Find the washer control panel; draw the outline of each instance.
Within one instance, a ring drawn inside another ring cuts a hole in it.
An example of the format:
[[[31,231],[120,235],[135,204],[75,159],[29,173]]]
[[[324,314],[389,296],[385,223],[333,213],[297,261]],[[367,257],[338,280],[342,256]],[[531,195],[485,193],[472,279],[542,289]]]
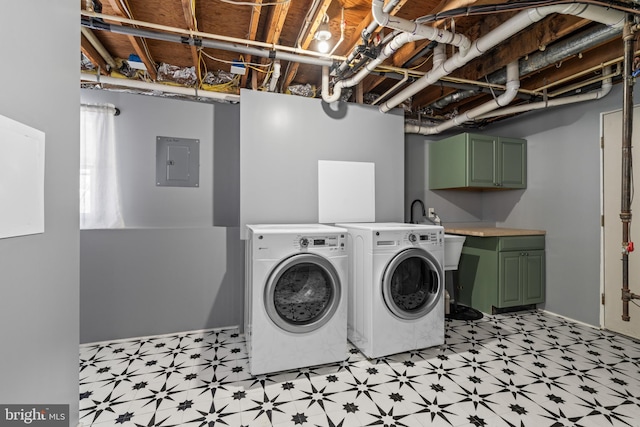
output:
[[[408,231],[378,231],[374,232],[374,247],[409,246],[439,246],[443,245],[444,239],[444,232],[441,230],[423,230],[416,229]]]
[[[321,248],[325,248],[329,249],[336,248],[345,248],[346,242],[346,234],[336,234],[334,235],[324,235],[302,236],[297,236],[297,246],[302,249]]]

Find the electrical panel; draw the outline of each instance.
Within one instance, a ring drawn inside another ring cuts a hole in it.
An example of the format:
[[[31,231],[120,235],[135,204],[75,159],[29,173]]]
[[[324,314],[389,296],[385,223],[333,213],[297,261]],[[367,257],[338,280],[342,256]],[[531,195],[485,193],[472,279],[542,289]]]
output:
[[[199,139],[193,139],[157,136],[156,141],[156,186],[199,187]]]

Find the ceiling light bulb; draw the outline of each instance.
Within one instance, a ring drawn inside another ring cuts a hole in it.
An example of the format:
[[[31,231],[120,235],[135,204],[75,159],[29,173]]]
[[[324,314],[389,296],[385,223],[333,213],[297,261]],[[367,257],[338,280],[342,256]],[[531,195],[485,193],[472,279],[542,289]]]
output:
[[[317,48],[320,53],[327,53],[329,50],[329,43],[325,40],[318,40],[317,44]]]

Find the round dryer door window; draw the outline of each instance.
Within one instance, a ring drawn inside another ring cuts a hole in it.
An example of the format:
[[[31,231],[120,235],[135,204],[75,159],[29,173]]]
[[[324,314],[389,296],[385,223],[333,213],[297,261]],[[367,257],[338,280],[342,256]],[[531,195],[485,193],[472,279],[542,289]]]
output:
[[[440,301],[443,291],[443,269],[431,254],[421,249],[411,248],[397,254],[387,266],[383,278],[382,285],[383,297],[387,306],[393,314],[400,318],[410,320],[422,317],[431,311]]]
[[[318,329],[331,319],[335,312],[340,300],[341,286],[337,272],[331,262],[325,258],[314,254],[299,254],[282,261],[271,274],[265,288],[264,298],[266,311],[272,321],[281,328],[287,331],[295,333],[304,333]]]

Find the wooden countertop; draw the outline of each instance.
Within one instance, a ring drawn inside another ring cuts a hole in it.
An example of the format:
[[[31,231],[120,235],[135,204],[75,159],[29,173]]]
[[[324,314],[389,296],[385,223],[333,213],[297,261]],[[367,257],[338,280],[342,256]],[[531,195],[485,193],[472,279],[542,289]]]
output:
[[[541,230],[518,229],[512,228],[488,227],[472,227],[463,226],[459,227],[445,227],[445,233],[481,237],[494,237],[513,236],[536,235],[545,235],[547,231]]]

